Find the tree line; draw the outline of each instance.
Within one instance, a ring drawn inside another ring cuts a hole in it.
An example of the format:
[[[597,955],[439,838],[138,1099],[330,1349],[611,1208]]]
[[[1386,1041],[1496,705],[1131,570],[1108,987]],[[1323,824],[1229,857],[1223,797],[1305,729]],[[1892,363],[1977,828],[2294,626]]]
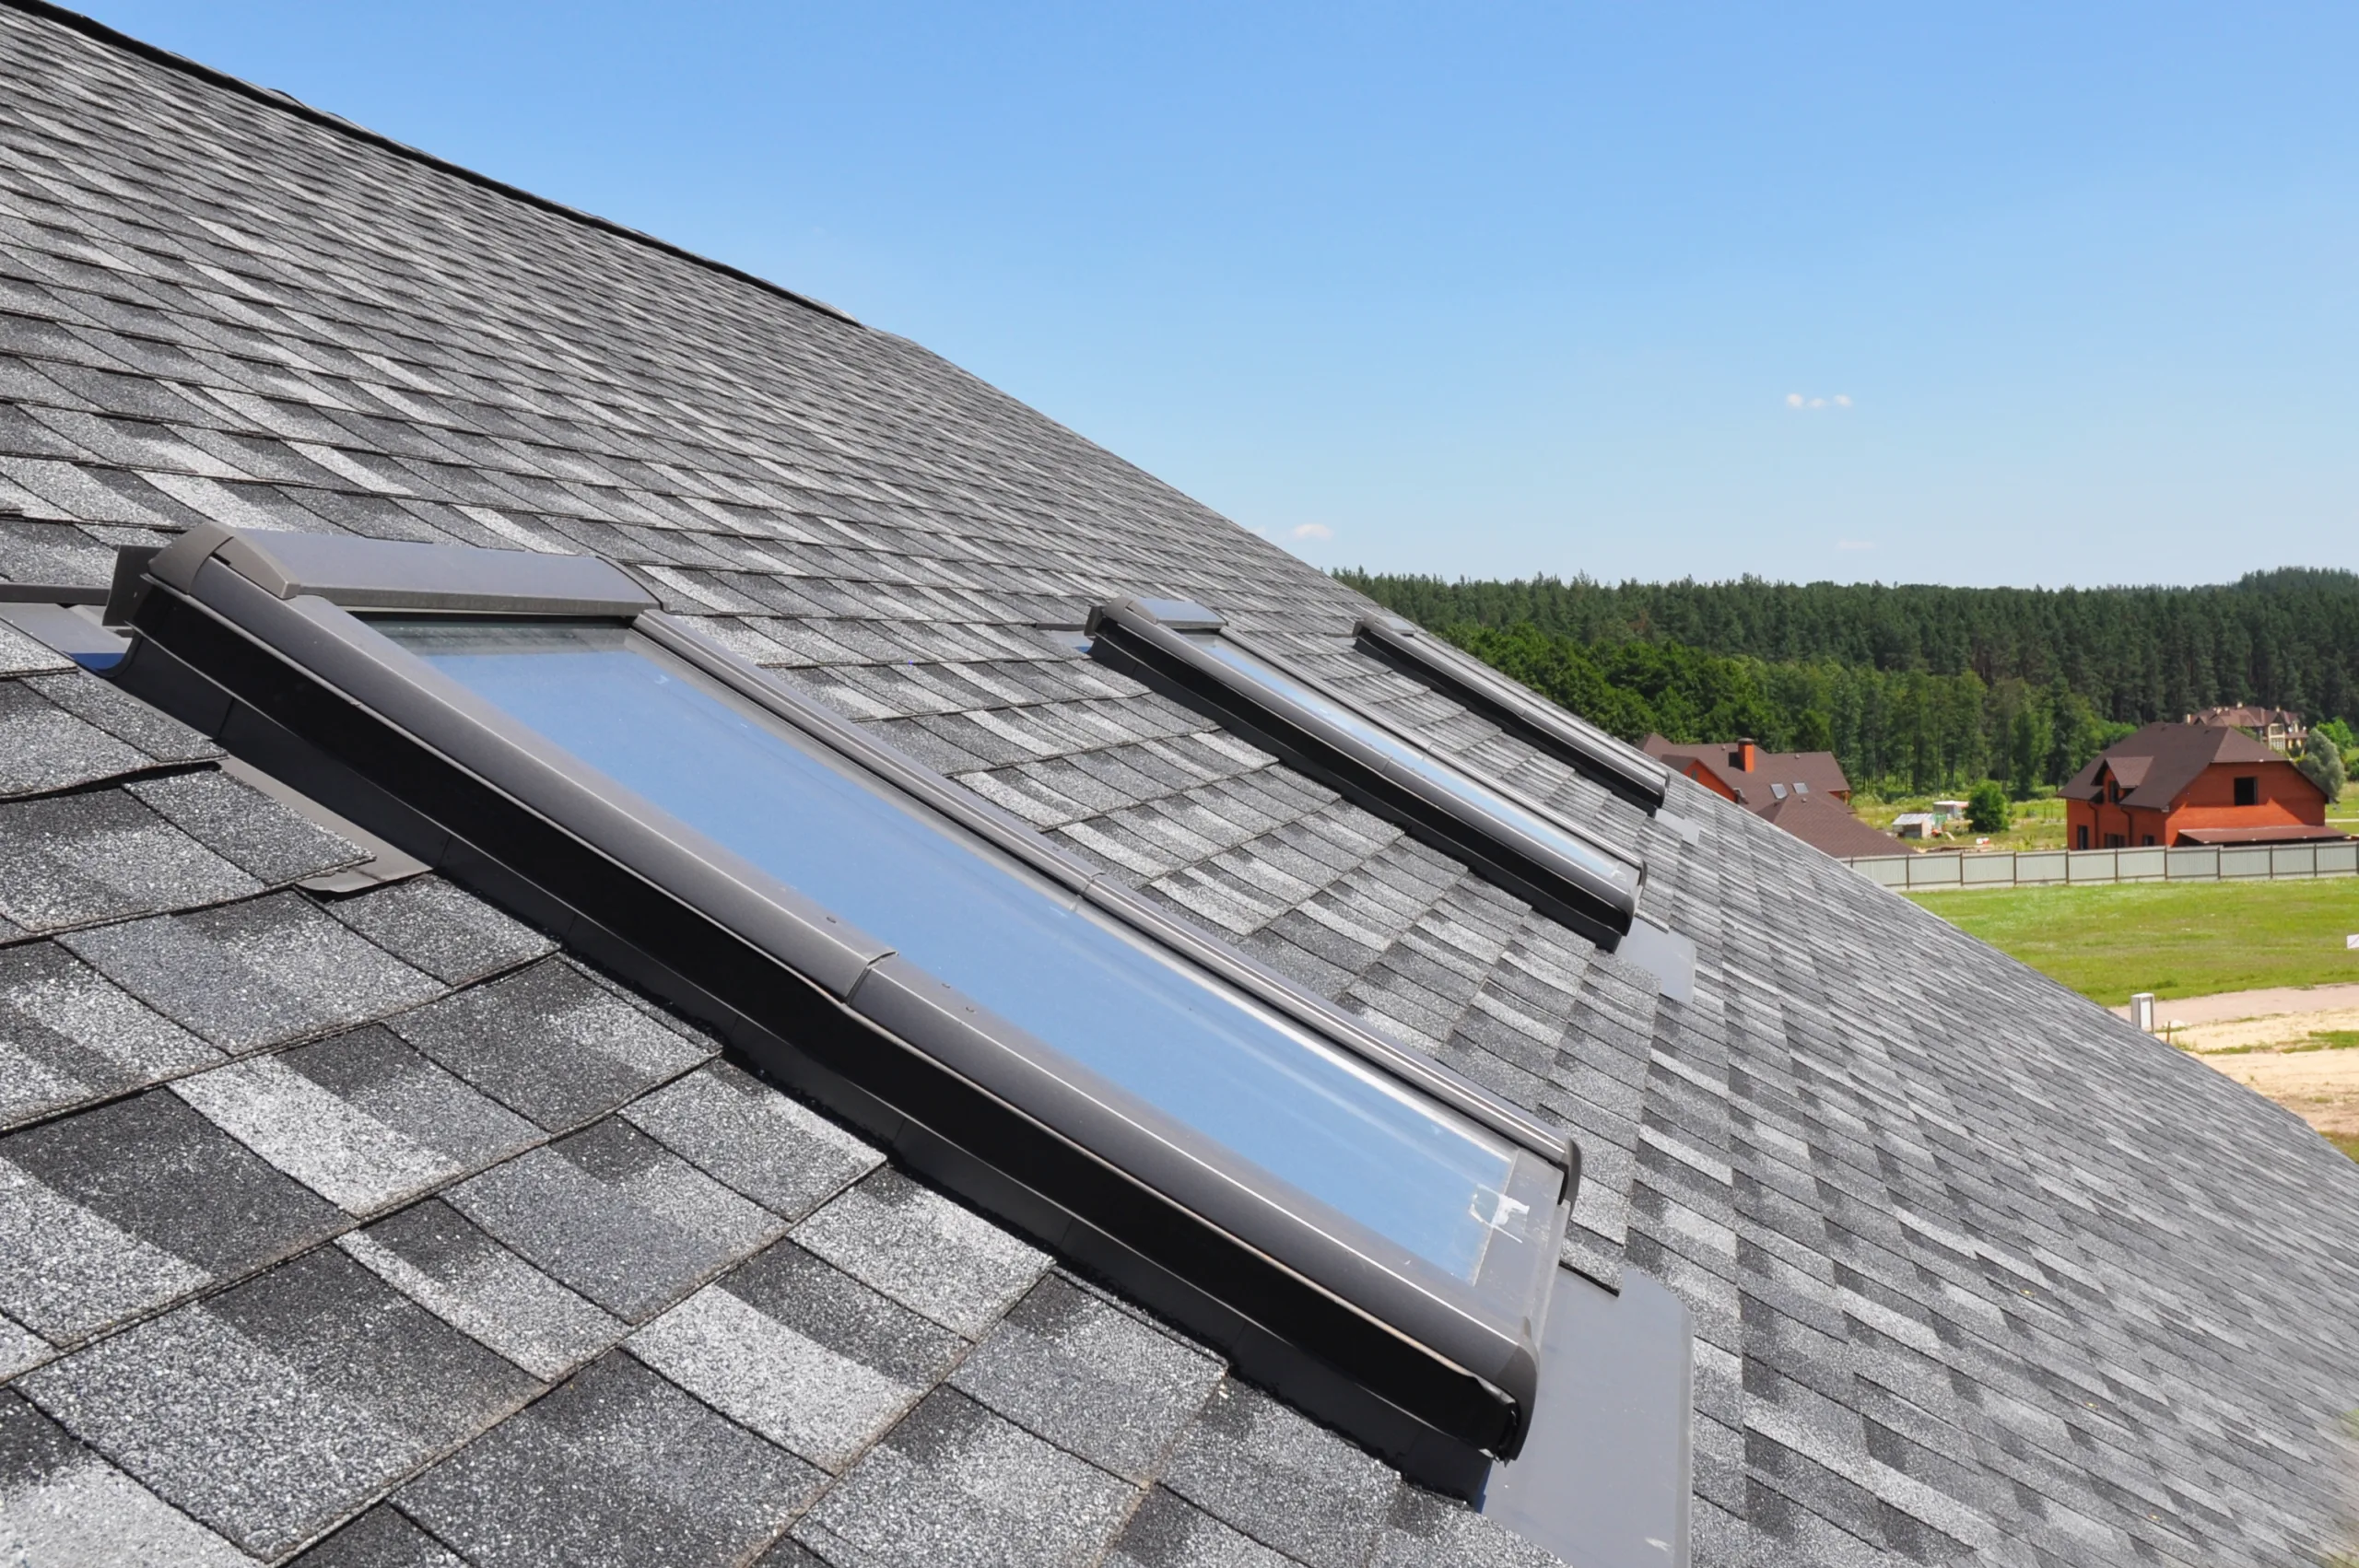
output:
[[[1682,743],[1751,735],[1775,750],[1833,750],[1857,788],[1922,793],[1998,778],[2021,796],[2064,781],[2103,746],[2142,723],[2225,703],[2293,708],[2315,720],[2359,715],[2359,576],[2341,571],[2279,570],[2213,587],[2048,591],[1741,581],[1601,584],[1584,579],[1472,582],[1341,571],[1340,579],[1628,740],[1655,731]]]

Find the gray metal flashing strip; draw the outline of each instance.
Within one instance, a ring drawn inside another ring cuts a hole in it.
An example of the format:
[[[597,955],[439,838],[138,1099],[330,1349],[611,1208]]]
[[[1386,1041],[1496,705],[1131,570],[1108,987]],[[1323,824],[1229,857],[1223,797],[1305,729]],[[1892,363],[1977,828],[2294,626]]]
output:
[[[644,232],[536,194],[365,128],[333,112],[317,109],[281,90],[265,88],[124,34],[89,17],[39,0],[0,0],[0,5],[42,19],[153,64],[158,64],[519,203],[643,246],[755,287],[852,326],[869,330],[844,310],[736,267],[699,254]]]
[[[1681,1297],[1636,1268],[1625,1268],[1618,1293],[1566,1270],[1548,1307],[1541,1351],[1540,1396],[1524,1450],[1514,1459],[1494,1465],[1479,1505],[1482,1512],[1561,1558],[1595,1568],[1685,1568],[1689,1561],[1693,1426],[1693,1325]]]
[[[1664,804],[1670,772],[1658,762],[1543,698],[1458,649],[1399,616],[1363,617],[1355,629],[1361,644],[1387,662],[1435,685],[1473,710],[1520,731],[1527,740],[1651,812]]]

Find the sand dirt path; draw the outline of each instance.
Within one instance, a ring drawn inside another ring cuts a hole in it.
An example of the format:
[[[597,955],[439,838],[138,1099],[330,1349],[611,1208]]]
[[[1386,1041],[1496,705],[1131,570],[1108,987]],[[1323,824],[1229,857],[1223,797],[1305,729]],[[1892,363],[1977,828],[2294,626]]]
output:
[[[2320,1036],[2359,1036],[2359,984],[2307,988],[2274,988],[2157,1002],[2156,1022],[2170,1024],[2169,1037],[2212,1067],[2294,1112],[2320,1132],[2344,1138],[2359,1137],[2359,1049],[2327,1044]]]

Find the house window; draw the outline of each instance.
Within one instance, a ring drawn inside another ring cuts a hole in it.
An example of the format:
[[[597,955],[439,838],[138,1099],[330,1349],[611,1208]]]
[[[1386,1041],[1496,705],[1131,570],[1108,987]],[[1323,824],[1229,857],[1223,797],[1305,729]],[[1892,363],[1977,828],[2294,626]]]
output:
[[[618,570],[590,559],[293,534],[244,534],[205,524],[148,564],[123,684],[218,734],[274,729],[311,794],[585,948],[726,1036],[759,1065],[894,1146],[914,1166],[1202,1333],[1317,1414],[1438,1485],[1457,1486],[1521,1445],[1542,1375],[1534,1327],[1546,1321],[1579,1159],[1567,1134],[1413,1052],[1115,883],[1025,825],[666,615]]]
[[[2241,807],[2253,806],[2258,803],[2258,778],[2254,776],[2239,776],[2233,779],[2234,805]]]

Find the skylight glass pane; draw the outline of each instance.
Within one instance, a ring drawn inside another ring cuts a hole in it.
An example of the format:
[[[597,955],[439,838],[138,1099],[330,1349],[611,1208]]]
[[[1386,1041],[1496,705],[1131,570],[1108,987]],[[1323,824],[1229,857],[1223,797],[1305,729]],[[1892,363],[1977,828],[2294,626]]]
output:
[[[1633,868],[1611,858],[1352,709],[1301,683],[1218,635],[1191,635],[1191,643],[1285,701],[1309,711],[1426,779],[1602,879],[1627,888],[1633,884]]]
[[[1460,1278],[1473,1279],[1515,1156],[1505,1141],[1023,875],[910,802],[792,736],[785,726],[634,633],[611,626],[377,621],[378,628],[509,715],[1074,1059],[1281,1178]]]

